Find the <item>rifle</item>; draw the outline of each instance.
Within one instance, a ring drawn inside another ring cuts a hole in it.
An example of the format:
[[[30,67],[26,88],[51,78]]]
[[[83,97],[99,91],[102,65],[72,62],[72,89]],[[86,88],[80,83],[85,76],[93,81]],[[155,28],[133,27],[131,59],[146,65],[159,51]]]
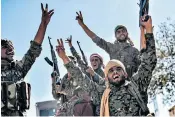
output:
[[[58,65],[57,65],[57,58],[56,58],[56,55],[50,40],[51,38],[48,36],[49,44],[50,44],[50,48],[51,48],[51,56],[52,56],[52,61],[50,61],[50,59],[47,57],[44,58],[49,65],[53,67],[53,69],[58,74],[56,75],[57,76],[55,80],[56,84],[60,85],[61,84],[60,73],[59,73]],[[52,62],[53,61],[53,62]]]
[[[146,13],[147,15],[149,11],[149,0],[140,0],[140,3],[138,4],[140,8],[139,15],[139,28],[141,24],[140,23],[140,19],[142,15],[143,17]],[[144,19],[145,22],[148,21],[149,17],[148,15],[145,17],[145,21]]]
[[[88,62],[85,56],[83,51],[80,46],[80,42],[78,40],[77,43],[79,47],[80,51],[82,55],[83,60],[86,66],[88,66]]]

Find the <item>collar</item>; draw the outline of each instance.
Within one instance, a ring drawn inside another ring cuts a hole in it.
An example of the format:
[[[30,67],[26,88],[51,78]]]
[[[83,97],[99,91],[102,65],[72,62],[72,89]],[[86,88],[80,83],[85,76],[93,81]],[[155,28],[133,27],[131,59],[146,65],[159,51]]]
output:
[[[124,47],[131,46],[129,43],[125,42],[120,42],[116,40],[115,40],[114,44],[124,48]]]
[[[119,86],[116,86],[112,84],[109,84],[109,88],[112,89],[110,90],[115,92],[123,88],[128,86],[130,83],[130,81],[125,80],[125,83]]]

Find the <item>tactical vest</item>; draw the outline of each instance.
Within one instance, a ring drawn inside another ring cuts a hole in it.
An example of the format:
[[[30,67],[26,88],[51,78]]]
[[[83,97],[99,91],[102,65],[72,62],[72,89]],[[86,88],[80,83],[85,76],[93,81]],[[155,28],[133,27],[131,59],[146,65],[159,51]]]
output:
[[[20,81],[24,78],[23,74],[23,70],[21,68],[18,64],[18,61],[14,62],[5,64],[1,64],[1,98],[1,110],[4,111],[6,110],[4,109],[15,110],[22,110],[29,109],[30,105],[30,93],[31,88],[30,84],[23,82],[25,81],[19,82]]]
[[[31,88],[30,84],[24,82],[18,83],[14,83],[10,81],[11,82],[4,81],[6,82],[2,81],[1,84],[1,107],[4,111],[6,109],[15,110],[19,110],[24,111],[25,109],[29,109],[30,105],[30,98]]]

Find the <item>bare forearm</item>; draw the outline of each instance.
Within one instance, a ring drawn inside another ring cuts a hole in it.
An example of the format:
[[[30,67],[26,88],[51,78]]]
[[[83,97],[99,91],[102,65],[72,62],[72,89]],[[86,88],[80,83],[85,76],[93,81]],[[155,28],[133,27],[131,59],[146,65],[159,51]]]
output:
[[[48,25],[45,25],[42,21],[41,23],[38,30],[36,35],[34,39],[35,42],[39,44],[43,44],[42,43],[44,39],[45,34],[47,26]]]
[[[97,35],[93,32],[83,23],[81,26],[87,35],[92,39]]]
[[[67,64],[71,61],[70,60],[66,54],[63,58],[62,56],[62,59],[64,64]]]
[[[146,33],[153,33],[153,27],[150,27],[146,29]]]
[[[141,32],[140,37],[140,50],[147,48],[146,47],[146,43],[145,36],[144,32],[145,34],[144,29],[141,29],[140,34]]]

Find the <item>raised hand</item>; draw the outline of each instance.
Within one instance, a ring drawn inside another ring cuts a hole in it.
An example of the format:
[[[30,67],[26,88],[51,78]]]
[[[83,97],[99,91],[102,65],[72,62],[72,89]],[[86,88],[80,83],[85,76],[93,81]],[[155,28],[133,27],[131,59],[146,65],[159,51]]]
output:
[[[80,25],[84,24],[83,19],[83,17],[81,11],[78,12],[80,13],[76,12],[77,16],[76,15],[76,20],[78,20],[79,25]]]
[[[87,70],[86,68],[86,72],[90,74],[92,76],[96,75],[95,74],[94,70],[90,67],[89,66]]]
[[[51,18],[54,13],[54,10],[53,9],[48,12],[48,5],[47,3],[44,10],[44,8],[42,2],[41,5],[42,15],[42,19],[41,19],[43,24],[47,26],[50,21]]]
[[[71,36],[67,38],[68,39],[64,41],[69,44],[69,47],[72,47],[72,35],[69,35]]]
[[[146,22],[145,19],[148,15],[143,15],[145,16],[142,16],[140,20],[141,20],[141,24],[145,29],[147,33],[153,33],[152,23],[152,19],[150,15],[149,18]]]
[[[63,59],[67,56],[66,55],[64,45],[62,39],[57,39],[58,45],[57,47],[56,45],[56,50],[58,54],[59,57]]]

